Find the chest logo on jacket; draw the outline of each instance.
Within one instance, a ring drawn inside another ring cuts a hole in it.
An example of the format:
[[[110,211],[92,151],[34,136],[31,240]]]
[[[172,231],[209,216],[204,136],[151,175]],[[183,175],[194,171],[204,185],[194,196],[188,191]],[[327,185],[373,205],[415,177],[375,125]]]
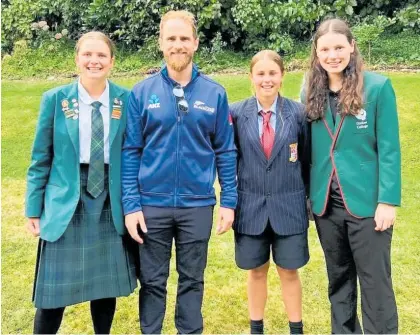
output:
[[[355,115],[358,121],[356,121],[356,125],[357,129],[364,129],[368,127],[368,123],[366,119],[367,118],[367,114],[365,110],[363,109],[361,109],[357,115]]]
[[[206,106],[204,102],[197,100],[196,102],[195,100],[194,107],[195,109],[199,109],[207,112],[214,113],[215,109],[215,108],[210,107]]]
[[[160,104],[158,96],[156,94],[152,94],[149,99],[149,102],[148,109],[153,109],[160,108]]]

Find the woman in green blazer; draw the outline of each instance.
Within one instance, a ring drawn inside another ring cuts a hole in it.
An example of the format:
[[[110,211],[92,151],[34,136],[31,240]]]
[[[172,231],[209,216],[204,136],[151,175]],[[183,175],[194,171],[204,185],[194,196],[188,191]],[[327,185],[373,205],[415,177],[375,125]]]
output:
[[[129,295],[136,286],[135,268],[134,261],[127,249],[130,239],[123,238],[124,228],[121,201],[121,149],[126,120],[125,111],[128,91],[108,81],[107,77],[114,63],[114,47],[111,40],[101,32],[91,32],[82,36],[77,43],[75,60],[80,73],[79,81],[50,90],[43,95],[27,180],[26,208],[27,228],[35,236],[40,236],[34,286],[33,300],[36,308],[34,334],[53,334],[58,331],[66,306],[89,300],[95,333],[109,333],[115,311],[116,297]]]
[[[329,296],[332,314],[332,333],[362,333],[357,314],[357,278],[360,284],[361,292],[363,329],[364,333],[398,333],[398,316],[391,278],[390,252],[393,226],[396,215],[395,207],[401,204],[401,160],[398,121],[395,94],[389,79],[380,75],[362,70],[362,59],[349,28],[342,20],[330,19],[320,25],[313,39],[310,70],[306,79],[305,97],[306,108],[311,124],[312,158],[311,167],[310,198],[320,241],[325,255],[329,282]]]

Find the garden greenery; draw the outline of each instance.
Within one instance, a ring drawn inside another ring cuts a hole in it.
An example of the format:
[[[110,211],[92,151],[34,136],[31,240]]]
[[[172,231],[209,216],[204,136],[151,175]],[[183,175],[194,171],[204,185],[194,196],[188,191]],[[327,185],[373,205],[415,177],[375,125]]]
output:
[[[15,41],[26,40],[31,47],[39,48],[44,40],[75,40],[85,31],[96,29],[107,33],[118,43],[133,51],[146,47],[152,51],[157,48],[153,44],[158,32],[158,23],[162,14],[170,10],[179,9],[186,9],[194,13],[197,18],[201,44],[211,50],[226,46],[235,51],[247,51],[254,52],[263,48],[270,48],[287,55],[292,51],[297,41],[309,39],[319,22],[325,17],[338,16],[347,20],[352,25],[358,26],[359,36],[374,30],[375,34],[392,25],[393,33],[405,30],[420,32],[420,0],[402,0],[398,1],[384,0],[281,0],[277,1],[269,0],[116,0],[3,0],[2,5],[2,55],[12,52]],[[387,23],[384,27],[383,21],[374,23],[371,18],[384,17]]]

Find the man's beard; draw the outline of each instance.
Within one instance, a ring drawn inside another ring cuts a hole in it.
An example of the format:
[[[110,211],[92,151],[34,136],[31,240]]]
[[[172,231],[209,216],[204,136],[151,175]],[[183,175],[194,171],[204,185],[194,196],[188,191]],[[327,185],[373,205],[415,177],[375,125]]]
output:
[[[165,56],[165,60],[168,66],[177,72],[181,72],[181,71],[185,70],[192,61],[192,55],[188,53],[184,54],[183,55],[183,56],[179,58],[174,56]]]

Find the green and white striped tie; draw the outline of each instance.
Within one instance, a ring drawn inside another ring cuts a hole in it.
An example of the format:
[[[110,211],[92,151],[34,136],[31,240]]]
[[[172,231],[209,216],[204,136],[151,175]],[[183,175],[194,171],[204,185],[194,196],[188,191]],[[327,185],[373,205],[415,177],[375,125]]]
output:
[[[104,190],[104,126],[103,122],[102,115],[100,111],[101,102],[96,101],[91,104],[93,108],[91,118],[91,127],[92,131],[91,136],[90,157],[90,161],[88,175],[87,191],[90,193],[93,198],[97,198]]]

